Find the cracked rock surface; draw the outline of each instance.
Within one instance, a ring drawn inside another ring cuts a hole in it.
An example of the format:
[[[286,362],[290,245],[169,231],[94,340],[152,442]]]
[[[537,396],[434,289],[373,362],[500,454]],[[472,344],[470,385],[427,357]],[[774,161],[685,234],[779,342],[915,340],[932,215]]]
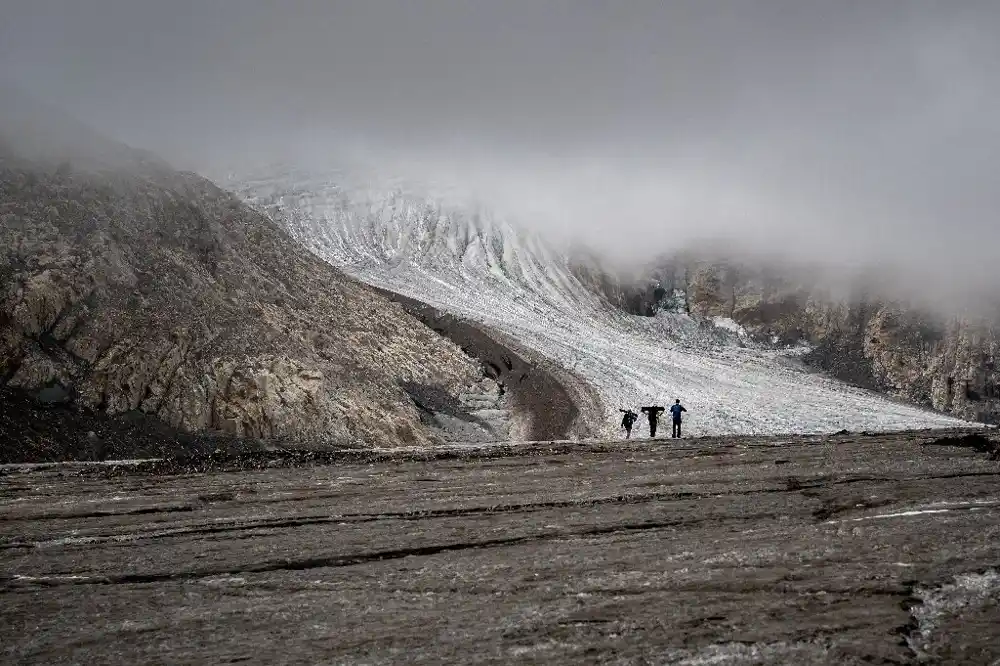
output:
[[[6,466],[0,479],[0,621],[6,629],[0,656],[6,663],[230,663],[611,663],[740,664],[993,663],[1000,655],[996,568],[1000,560],[1000,468],[991,434],[918,432],[888,435],[842,434],[830,437],[740,438],[454,447],[453,451],[348,451],[323,458],[329,464],[275,451],[261,466],[242,459],[190,460],[182,464]]]
[[[417,384],[447,396],[490,394],[480,365],[390,301],[313,257],[273,224],[203,178],[179,171],[120,146],[115,165],[79,165],[26,161],[0,142],[0,387],[25,391],[46,403],[72,405],[108,415],[145,414],[183,432],[215,432],[236,437],[269,439],[286,437],[327,442],[381,442],[423,446],[439,441],[402,385]]]

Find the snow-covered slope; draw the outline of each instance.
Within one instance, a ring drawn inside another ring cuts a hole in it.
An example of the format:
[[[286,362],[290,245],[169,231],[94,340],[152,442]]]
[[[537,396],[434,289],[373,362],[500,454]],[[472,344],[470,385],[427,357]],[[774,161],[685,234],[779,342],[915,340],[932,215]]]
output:
[[[605,436],[617,433],[620,407],[672,403],[676,396],[688,406],[687,434],[817,432],[954,426],[960,422],[804,371],[790,352],[740,347],[738,330],[665,312],[653,318],[630,316],[603,304],[568,271],[566,258],[533,234],[517,229],[478,206],[415,193],[399,182],[373,181],[345,171],[308,172],[289,168],[276,168],[243,177],[231,177],[224,184],[286,226],[291,234],[321,257],[366,282],[409,296],[499,329],[592,382],[605,402]]]

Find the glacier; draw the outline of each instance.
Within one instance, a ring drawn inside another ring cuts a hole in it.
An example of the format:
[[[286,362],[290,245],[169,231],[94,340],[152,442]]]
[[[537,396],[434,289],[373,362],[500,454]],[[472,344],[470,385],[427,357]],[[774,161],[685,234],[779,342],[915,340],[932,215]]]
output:
[[[736,434],[817,434],[848,430],[896,430],[963,426],[965,422],[839,382],[807,369],[795,358],[802,350],[747,346],[736,322],[707,320],[663,312],[654,317],[632,316],[612,307],[581,284],[569,269],[569,257],[540,235],[520,227],[473,200],[352,169],[272,166],[216,179],[254,207],[268,214],[313,253],[363,282],[396,292],[499,330],[589,382],[599,394],[605,413],[597,437],[620,437],[620,408],[654,404],[667,406],[679,397],[688,409],[685,436]]]

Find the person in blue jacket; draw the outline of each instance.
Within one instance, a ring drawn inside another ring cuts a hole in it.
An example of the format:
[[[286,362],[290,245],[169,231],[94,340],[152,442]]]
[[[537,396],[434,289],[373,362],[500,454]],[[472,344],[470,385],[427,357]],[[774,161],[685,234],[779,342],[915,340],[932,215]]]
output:
[[[682,412],[688,411],[681,404],[678,398],[670,409],[673,427],[672,434],[672,438],[680,438],[681,436]]]

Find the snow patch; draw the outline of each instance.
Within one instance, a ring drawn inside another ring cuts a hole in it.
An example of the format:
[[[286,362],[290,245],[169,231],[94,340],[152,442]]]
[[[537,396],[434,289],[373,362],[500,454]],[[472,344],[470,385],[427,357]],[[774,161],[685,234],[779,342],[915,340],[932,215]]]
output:
[[[670,663],[679,666],[711,666],[774,663],[824,663],[829,659],[828,646],[811,642],[782,642],[766,643],[728,643],[712,644],[696,650],[672,649],[658,656],[657,663]]]
[[[935,631],[943,624],[954,617],[974,613],[979,609],[996,601],[1000,596],[1000,572],[994,569],[981,573],[974,573],[959,575],[952,582],[936,588],[918,588],[914,594],[923,601],[910,611],[917,623],[917,631],[908,638],[910,646],[921,659],[932,658],[935,645],[934,640]]]
[[[734,320],[727,317],[715,317],[711,319],[715,326],[731,332],[735,334],[741,339],[745,339],[749,337],[749,334],[744,327],[743,327]]]

